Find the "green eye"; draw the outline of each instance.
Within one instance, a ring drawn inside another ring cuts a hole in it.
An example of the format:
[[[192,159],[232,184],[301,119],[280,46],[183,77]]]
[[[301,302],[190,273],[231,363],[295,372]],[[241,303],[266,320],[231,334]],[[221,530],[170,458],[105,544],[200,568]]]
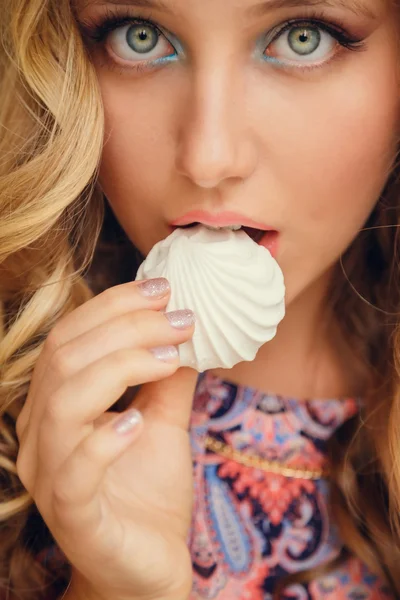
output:
[[[321,34],[319,30],[315,28],[304,28],[296,27],[291,30],[288,35],[288,41],[291,48],[294,52],[300,55],[307,55],[313,53],[319,47],[321,40]]]
[[[126,36],[126,40],[130,47],[137,53],[144,54],[149,52],[154,49],[158,41],[158,34],[154,27],[143,24],[137,24],[130,27],[127,31]]]

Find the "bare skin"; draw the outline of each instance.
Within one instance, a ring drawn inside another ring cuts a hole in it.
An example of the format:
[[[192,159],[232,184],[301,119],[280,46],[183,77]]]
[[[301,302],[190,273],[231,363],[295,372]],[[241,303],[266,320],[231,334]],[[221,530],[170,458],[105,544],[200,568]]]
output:
[[[244,363],[221,375],[230,379],[278,393],[324,397],[351,392],[352,382],[344,378],[330,341],[320,334],[320,310],[324,302],[330,269],[357,234],[377,201],[394,157],[398,130],[397,32],[393,30],[394,15],[379,0],[361,0],[366,16],[333,2],[331,8],[323,7],[326,23],[341,21],[348,34],[366,44],[361,52],[351,51],[339,45],[331,34],[321,30],[320,46],[307,57],[295,53],[284,35],[274,39],[278,28],[290,19],[306,19],[311,13],[310,7],[267,9],[261,15],[249,13],[257,3],[247,0],[234,3],[223,0],[168,0],[165,8],[128,8],[124,13],[148,18],[164,31],[152,52],[140,53],[123,38],[130,24],[117,27],[101,45],[87,40],[102,92],[106,118],[106,140],[99,179],[113,210],[133,243],[146,255],[152,246],[170,233],[169,223],[190,210],[201,209],[216,213],[226,210],[239,211],[280,231],[277,258],[285,276],[287,315],[274,341],[263,348],[254,363]],[[103,16],[106,8],[98,3],[77,2],[77,17],[81,22]],[[149,58],[170,56],[175,51],[174,61],[148,69]],[[264,48],[270,58],[280,59],[281,65],[262,61]],[[311,71],[302,68],[319,65]]]
[[[321,29],[315,58],[306,55],[307,63],[320,68],[304,69],[305,55],[288,55],[288,38],[276,32],[289,19],[310,21],[311,8],[265,7],[262,15],[254,12],[254,0],[165,0],[166,8],[124,8],[133,17],[151,19],[161,31],[159,38],[148,24],[140,43],[157,42],[150,52],[152,58],[175,57],[149,70],[146,54],[129,46],[123,34],[130,25],[120,25],[100,45],[85,39],[100,82],[107,128],[99,180],[114,211],[133,243],[145,254],[170,232],[170,222],[192,209],[238,211],[279,231],[278,259],[287,285],[287,314],[274,341],[263,347],[254,362],[239,365],[226,374],[229,379],[282,394],[330,396],[350,392],[354,382],[341,371],[336,341],[319,334],[319,319],[332,267],[357,234],[376,203],[393,161],[398,127],[397,48],[393,14],[378,0],[361,0],[365,15],[339,4],[324,8],[324,23],[340,19],[349,35],[364,44],[362,52],[353,52],[339,45],[328,31]],[[55,537],[75,568],[68,600],[184,600],[189,593],[191,567],[186,545],[191,506],[191,461],[187,429],[196,374],[156,360],[145,350],[152,345],[178,344],[188,339],[194,330],[172,331],[159,311],[166,307],[168,297],[143,305],[133,285],[124,287],[125,306],[121,308],[99,296],[58,324],[37,364],[27,404],[18,423],[21,449],[17,468]],[[144,423],[128,437],[117,438],[104,414],[128,384],[143,383],[137,405],[144,415]],[[76,0],[75,10],[79,23],[104,15],[106,4]],[[124,334],[129,322],[116,323],[121,315],[135,314],[132,336]],[[302,34],[295,47],[310,41]],[[109,330],[108,344],[98,343]]]
[[[194,326],[178,329],[172,327],[162,312],[168,303],[169,291],[160,298],[143,297],[136,284],[126,284],[106,291],[61,320],[50,334],[35,369],[26,403],[17,422],[20,449],[17,466],[20,478],[34,499],[59,545],[76,569],[67,597],[96,598],[162,598],[166,600],[182,600],[187,597],[191,580],[190,559],[185,541],[189,529],[192,497],[192,468],[188,427],[193,393],[197,374],[190,369],[179,369],[178,357],[166,361],[155,358],[149,349],[181,344],[193,335]],[[108,410],[128,386],[143,384],[135,404],[143,418],[134,429],[118,435],[113,426],[120,415]],[[155,578],[149,567],[154,561],[159,566]]]

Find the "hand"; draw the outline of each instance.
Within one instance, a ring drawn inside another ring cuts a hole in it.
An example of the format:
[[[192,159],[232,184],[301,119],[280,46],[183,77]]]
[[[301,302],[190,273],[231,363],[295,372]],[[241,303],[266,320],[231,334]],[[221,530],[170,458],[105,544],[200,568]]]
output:
[[[188,428],[197,373],[191,369],[179,367],[178,354],[165,354],[150,349],[170,346],[170,350],[193,337],[194,325],[188,322],[186,327],[173,327],[163,312],[169,300],[169,286],[157,296],[147,294],[138,281],[109,289],[60,320],[47,339],[34,371],[26,403],[17,421],[17,433],[20,443],[17,467],[19,477],[31,495],[59,546],[73,566],[72,590],[82,590],[82,597],[93,599],[163,599],[184,600],[189,594],[191,583],[191,564],[186,542],[190,523],[192,500],[192,464]],[[108,411],[128,387],[142,385],[133,403],[136,410],[119,414]],[[117,432],[116,426],[122,415],[130,417]],[[193,314],[185,311],[186,318]]]

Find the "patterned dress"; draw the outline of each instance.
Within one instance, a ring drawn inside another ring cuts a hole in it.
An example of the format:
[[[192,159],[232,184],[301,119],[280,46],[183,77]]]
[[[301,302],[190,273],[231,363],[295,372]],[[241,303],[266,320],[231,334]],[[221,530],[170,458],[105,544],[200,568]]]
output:
[[[195,504],[189,541],[194,571],[194,583],[190,600],[271,600],[275,583],[283,576],[321,566],[337,556],[341,547],[338,533],[328,514],[328,484],[325,478],[313,480],[289,477],[246,465],[206,449],[204,440],[211,437],[240,451],[241,455],[251,454],[268,460],[287,464],[295,468],[304,465],[313,470],[321,469],[326,463],[326,444],[336,428],[358,412],[358,401],[352,398],[325,400],[300,400],[261,393],[254,389],[223,381],[210,372],[199,376],[195,397],[191,427],[194,462]],[[381,582],[357,558],[351,558],[337,569],[307,585],[296,584],[285,589],[283,598],[301,600],[372,600],[394,598]]]
[[[240,451],[242,455],[250,454],[297,468],[305,466],[313,470],[320,470],[326,464],[326,443],[337,427],[358,413],[358,401],[352,398],[325,400],[300,400],[262,393],[249,387],[233,385],[208,372],[199,376],[195,395],[191,426],[191,434],[194,464],[194,508],[192,525],[188,541],[192,557],[194,581],[190,600],[271,600],[275,584],[282,576],[299,572],[323,565],[338,555],[341,545],[338,533],[328,514],[328,486],[325,478],[313,480],[290,477],[247,466],[206,449],[205,440],[211,437]],[[350,558],[344,565],[307,585],[296,584],[285,589],[281,600],[395,600],[380,580],[355,558]],[[38,555],[39,562],[61,565],[66,559],[55,545]]]

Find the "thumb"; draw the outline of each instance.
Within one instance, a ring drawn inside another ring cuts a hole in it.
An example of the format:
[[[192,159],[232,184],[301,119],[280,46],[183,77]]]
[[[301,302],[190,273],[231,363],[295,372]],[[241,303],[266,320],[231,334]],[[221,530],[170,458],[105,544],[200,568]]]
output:
[[[143,384],[136,396],[132,405],[137,409],[142,412],[143,416],[152,419],[159,420],[186,430],[188,429],[191,415],[194,393],[198,376],[198,372],[188,367],[181,367],[172,375],[164,379],[157,381]]]

